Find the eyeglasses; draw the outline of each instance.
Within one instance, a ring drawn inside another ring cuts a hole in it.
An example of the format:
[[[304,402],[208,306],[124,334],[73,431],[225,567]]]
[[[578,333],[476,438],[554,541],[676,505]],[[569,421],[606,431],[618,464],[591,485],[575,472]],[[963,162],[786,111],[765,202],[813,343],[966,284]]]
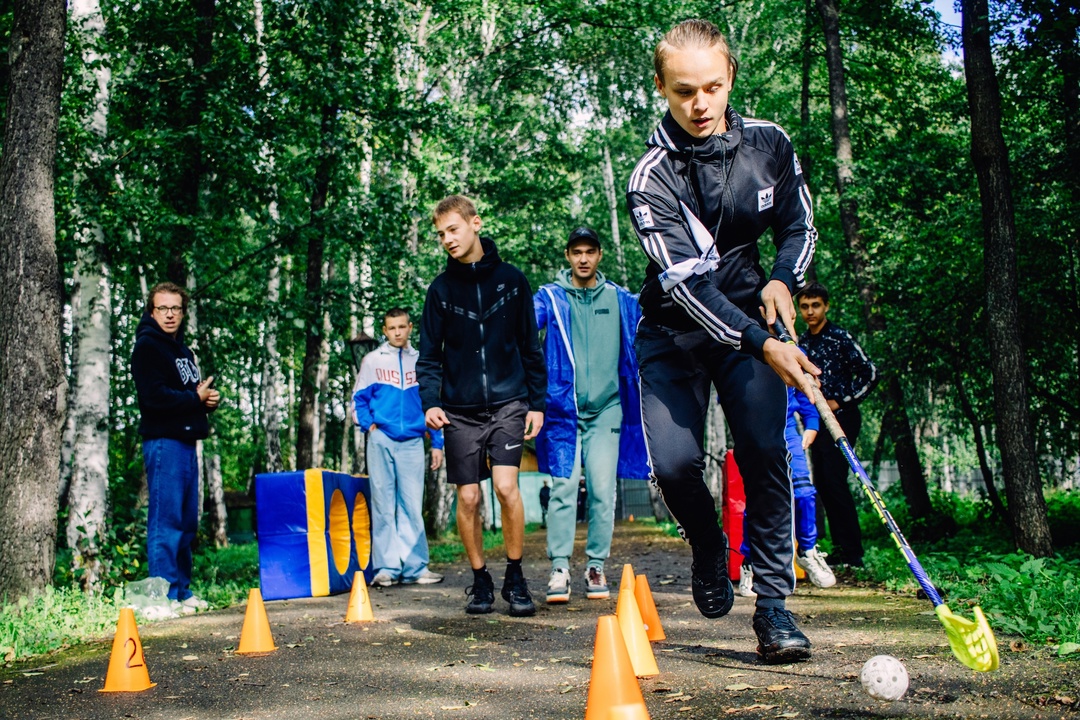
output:
[[[179,315],[183,314],[183,308],[180,306],[155,306],[154,310],[161,314],[166,316],[171,315]]]

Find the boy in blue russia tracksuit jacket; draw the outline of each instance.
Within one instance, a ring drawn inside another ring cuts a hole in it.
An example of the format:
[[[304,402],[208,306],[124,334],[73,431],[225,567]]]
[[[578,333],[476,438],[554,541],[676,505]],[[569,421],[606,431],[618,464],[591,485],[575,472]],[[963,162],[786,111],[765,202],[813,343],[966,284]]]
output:
[[[422,514],[424,482],[424,434],[430,431],[432,442],[432,470],[438,469],[442,461],[443,436],[440,430],[429,431],[425,425],[415,367],[419,353],[408,344],[412,325],[405,310],[396,307],[385,315],[383,331],[388,340],[363,359],[353,399],[356,423],[368,435],[367,458],[371,499],[372,549],[376,572],[372,585],[388,586],[398,582],[428,584],[439,582],[444,578],[428,569],[429,555]]]

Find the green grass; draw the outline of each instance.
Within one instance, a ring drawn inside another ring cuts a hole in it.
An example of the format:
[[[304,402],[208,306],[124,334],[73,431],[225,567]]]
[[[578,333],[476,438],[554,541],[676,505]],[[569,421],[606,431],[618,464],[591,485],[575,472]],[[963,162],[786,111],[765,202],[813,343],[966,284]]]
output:
[[[107,636],[115,630],[118,612],[111,596],[89,595],[78,589],[47,587],[42,593],[0,606],[0,659],[6,662],[23,660]]]
[[[435,540],[429,541],[429,554],[431,563],[440,564],[450,564],[464,560],[466,556],[465,550],[459,536],[454,531],[449,531],[441,537]],[[501,530],[491,530],[483,532],[483,547],[485,552],[503,546],[503,538]],[[533,532],[539,528],[538,524],[533,523],[526,526],[526,532]]]
[[[974,605],[981,606],[997,632],[1019,636],[1032,643],[1058,646],[1061,652],[1080,656],[1080,545],[1064,542],[1052,558],[1037,558],[1012,550],[1011,539],[1001,523],[994,519],[988,503],[939,494],[933,498],[935,507],[955,520],[959,529],[954,535],[932,542],[912,544],[918,559],[953,611],[962,613]],[[866,547],[865,568],[858,572],[858,578],[880,583],[895,591],[914,594],[919,589],[903,558],[876,515],[866,508],[861,517]],[[1054,538],[1076,538],[1073,522],[1080,517],[1080,492],[1051,492],[1047,501]],[[901,530],[908,534],[902,518],[910,525],[903,499],[898,493],[885,499]]]

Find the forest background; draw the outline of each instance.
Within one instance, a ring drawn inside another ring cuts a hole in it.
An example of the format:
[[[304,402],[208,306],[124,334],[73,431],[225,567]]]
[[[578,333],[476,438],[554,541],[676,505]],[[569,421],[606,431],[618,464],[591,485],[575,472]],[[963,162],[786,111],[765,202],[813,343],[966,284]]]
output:
[[[36,523],[0,523],[0,546],[13,553],[30,542],[59,549],[70,579],[94,590],[138,574],[145,483],[129,357],[149,285],[168,278],[190,289],[187,340],[224,398],[201,450],[211,509],[209,539],[225,543],[224,490],[247,493],[257,472],[309,467],[360,469],[363,447],[347,416],[354,376],[351,339],[377,335],[382,311],[398,304],[419,313],[427,285],[446,263],[428,220],[433,202],[454,191],[474,196],[503,257],[523,269],[535,289],[563,266],[564,237],[573,226],[591,224],[605,240],[604,274],[637,291],[645,266],[624,209],[625,181],[665,108],[652,86],[652,48],[671,24],[691,16],[713,19],[728,36],[741,65],[731,102],[744,116],[776,121],[789,132],[811,187],[820,237],[813,274],[833,291],[831,319],[854,332],[882,371],[882,385],[866,403],[858,454],[876,468],[895,460],[915,531],[942,529],[930,499],[958,475],[976,468],[992,510],[1025,550],[1045,555],[1051,551],[1045,525],[1017,520],[1021,504],[1042,507],[1042,490],[1077,486],[1080,296],[1076,202],[1080,162],[1080,51],[1077,3],[1031,0],[990,3],[987,15],[1015,213],[1019,372],[1001,382],[1024,390],[1035,488],[1011,493],[993,367],[1004,347],[993,333],[984,260],[984,219],[960,29],[943,21],[932,3],[915,0],[814,2],[644,0],[636,3],[592,1],[212,0],[71,0],[64,52],[55,185],[57,271],[61,285],[59,343],[67,398],[59,481],[43,489],[24,474],[0,474],[0,515],[17,516],[15,497],[29,497],[43,509]],[[52,582],[29,563],[4,565],[0,588],[14,595]],[[449,510],[435,477],[428,498],[432,528],[438,531]],[[0,98],[10,98],[13,54],[0,67]],[[0,28],[10,37],[16,12],[2,2]],[[718,416],[710,451],[728,446]]]

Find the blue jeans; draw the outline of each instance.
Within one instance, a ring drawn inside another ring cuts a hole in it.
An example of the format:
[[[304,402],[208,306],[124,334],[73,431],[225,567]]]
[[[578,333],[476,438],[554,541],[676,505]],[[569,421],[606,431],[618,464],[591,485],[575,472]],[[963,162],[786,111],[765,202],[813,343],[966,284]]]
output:
[[[372,552],[376,571],[384,571],[395,579],[411,580],[416,578],[428,567],[429,555],[422,512],[425,470],[425,455],[422,437],[396,442],[377,428],[368,434],[367,456],[371,502]]]
[[[199,491],[199,479],[196,444],[189,442],[165,438],[147,439],[143,443],[144,464],[147,474],[149,497],[147,528],[147,551],[150,577],[164,577],[170,584],[168,595],[170,599],[183,601],[192,595],[189,588],[192,571],[191,545],[195,538],[199,519],[198,495]]]
[[[585,551],[588,564],[602,568],[610,553],[613,528],[622,407],[616,404],[588,422],[579,421],[575,455],[574,470],[570,478],[553,478],[547,518],[547,550],[553,568],[568,568],[574,545],[577,501],[580,478],[580,467],[583,460],[588,502],[588,529]]]

